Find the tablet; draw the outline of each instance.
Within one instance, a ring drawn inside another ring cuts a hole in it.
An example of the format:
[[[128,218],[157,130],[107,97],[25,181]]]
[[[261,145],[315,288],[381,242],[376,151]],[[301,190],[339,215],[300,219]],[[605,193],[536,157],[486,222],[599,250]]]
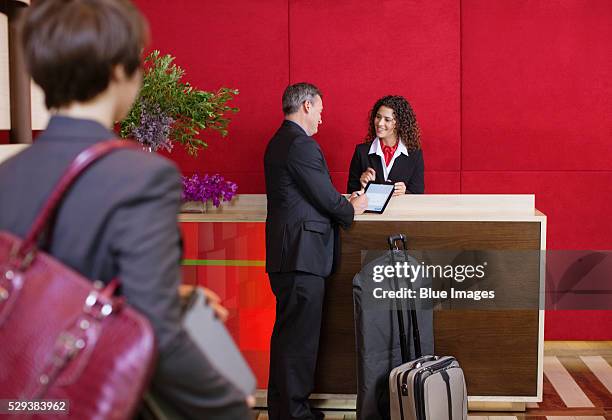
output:
[[[370,182],[366,186],[365,193],[368,198],[368,205],[365,211],[375,213],[382,214],[384,211],[394,191],[394,184],[385,184]]]
[[[190,307],[184,316],[184,327],[189,332],[192,339],[200,348],[213,367],[223,376],[245,394],[245,396],[254,395],[256,387],[256,379],[250,368],[223,323],[215,317],[213,309],[206,303],[202,290],[198,288],[197,293],[190,298]]]

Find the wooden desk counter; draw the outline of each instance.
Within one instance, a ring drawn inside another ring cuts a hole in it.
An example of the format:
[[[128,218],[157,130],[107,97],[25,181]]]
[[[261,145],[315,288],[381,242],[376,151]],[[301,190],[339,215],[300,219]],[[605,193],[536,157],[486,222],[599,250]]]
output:
[[[385,250],[387,236],[403,232],[408,236],[410,249],[425,250],[540,250],[546,249],[546,216],[534,208],[534,195],[407,195],[393,198],[383,215],[369,214],[357,216],[351,228],[341,232],[341,256],[337,272],[328,280],[326,294],[315,393],[322,394],[356,394],[356,367],[352,293],[352,278],[360,269],[362,250]],[[442,310],[434,312],[435,353],[442,355],[449,354],[457,357],[465,371],[470,401],[503,402],[536,402],[542,399],[544,311],[530,309],[526,310]],[[240,195],[234,202],[204,214],[184,213],[178,218],[182,222],[265,222],[266,212],[265,195]],[[536,293],[542,291],[544,266],[542,261],[520,280]]]

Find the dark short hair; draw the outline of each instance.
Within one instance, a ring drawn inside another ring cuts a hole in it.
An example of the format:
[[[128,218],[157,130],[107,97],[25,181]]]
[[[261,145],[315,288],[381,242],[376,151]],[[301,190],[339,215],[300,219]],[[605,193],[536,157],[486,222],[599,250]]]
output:
[[[288,86],[285,90],[282,99],[282,107],[284,115],[289,115],[295,113],[306,100],[308,100],[312,102],[317,95],[322,98],[322,96],[318,88],[312,84],[303,82]]]
[[[38,0],[25,12],[22,37],[25,60],[33,79],[44,91],[47,108],[54,108],[67,105],[74,101],[84,102],[91,99],[106,89],[112,77],[113,66],[122,65],[127,75],[131,77],[141,64],[142,49],[148,38],[148,26],[146,21],[130,0]]]

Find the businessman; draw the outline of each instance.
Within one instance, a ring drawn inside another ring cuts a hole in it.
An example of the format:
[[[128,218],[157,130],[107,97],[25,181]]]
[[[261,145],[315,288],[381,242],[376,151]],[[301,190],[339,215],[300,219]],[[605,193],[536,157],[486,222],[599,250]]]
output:
[[[267,146],[264,159],[267,199],[266,242],[266,266],[272,290],[276,297],[276,318],[271,340],[270,365],[268,392],[268,410],[270,420],[305,419],[321,418],[310,410],[308,399],[314,385],[314,374],[317,358],[326,277],[331,274],[334,257],[334,245],[338,226],[345,228],[351,225],[354,215],[363,213],[367,205],[367,197],[354,192],[348,200],[333,187],[325,159],[319,146],[311,136],[318,131],[323,105],[320,91],[313,84],[299,83],[287,87],[282,98],[284,121]]]

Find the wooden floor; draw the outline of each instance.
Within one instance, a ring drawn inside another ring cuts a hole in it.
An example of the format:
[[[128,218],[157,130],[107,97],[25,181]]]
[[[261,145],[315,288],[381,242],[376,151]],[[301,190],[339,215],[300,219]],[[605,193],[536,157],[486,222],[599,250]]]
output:
[[[612,420],[612,342],[545,342],[543,402],[527,404],[526,412],[470,412],[468,418],[474,420]],[[355,410],[325,410],[325,420],[356,419]],[[255,410],[254,417],[258,420],[268,420],[265,410]]]

